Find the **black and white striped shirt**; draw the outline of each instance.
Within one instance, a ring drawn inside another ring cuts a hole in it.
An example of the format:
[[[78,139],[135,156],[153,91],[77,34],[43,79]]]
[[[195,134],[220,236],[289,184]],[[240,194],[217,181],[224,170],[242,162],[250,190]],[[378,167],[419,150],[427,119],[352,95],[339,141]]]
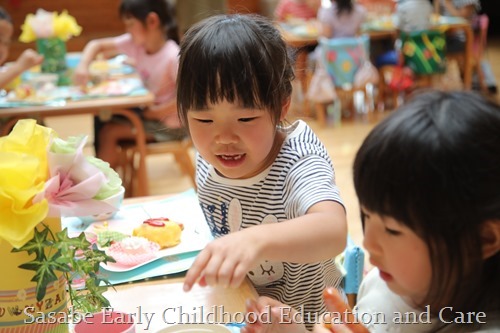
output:
[[[324,146],[306,123],[299,120],[288,129],[288,134],[274,162],[267,170],[249,179],[228,179],[220,176],[213,167],[199,156],[197,158],[197,180],[199,201],[203,212],[214,237],[219,237],[231,232],[265,223],[277,223],[304,215],[311,206],[319,202],[330,200],[342,203],[338,189],[335,183],[335,175],[331,160]],[[247,274],[259,294],[271,297],[302,311],[306,314],[323,313],[325,309],[323,302],[322,291],[327,286],[339,286],[342,277],[332,259],[306,264],[299,264],[287,262],[262,262]]]

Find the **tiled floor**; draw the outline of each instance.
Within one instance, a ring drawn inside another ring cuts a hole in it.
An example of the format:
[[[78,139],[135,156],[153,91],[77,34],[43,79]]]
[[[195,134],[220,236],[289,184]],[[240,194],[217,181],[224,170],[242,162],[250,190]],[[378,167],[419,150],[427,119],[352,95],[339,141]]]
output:
[[[386,114],[376,114],[375,120],[369,121],[361,117],[353,121],[342,123],[340,127],[328,126],[320,129],[313,119],[304,119],[310,124],[327,147],[335,167],[337,182],[346,206],[349,228],[349,232],[356,243],[362,244],[362,234],[358,210],[358,205],[352,182],[352,174],[351,169],[354,156],[363,139],[372,128]],[[187,176],[182,176],[172,156],[156,156],[148,156],[147,163],[149,178],[149,187],[151,195],[179,192],[191,188],[191,183]],[[48,119],[46,124],[57,130],[61,137],[83,133],[92,134],[92,118],[88,116],[75,116]],[[492,65],[495,76],[500,80],[500,64],[494,65],[500,57],[500,39],[490,40],[488,50],[486,55]],[[68,123],[79,124],[78,133],[74,133],[74,126],[67,126]],[[87,152],[92,154],[92,149],[88,148]]]

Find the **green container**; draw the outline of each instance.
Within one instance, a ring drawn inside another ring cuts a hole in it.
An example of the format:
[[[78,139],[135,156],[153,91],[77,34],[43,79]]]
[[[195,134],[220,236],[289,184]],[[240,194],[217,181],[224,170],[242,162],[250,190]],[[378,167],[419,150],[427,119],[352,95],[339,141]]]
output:
[[[53,38],[43,38],[37,39],[36,44],[38,52],[44,56],[44,60],[41,66],[41,71],[45,73],[55,73],[59,75],[58,85],[68,85],[70,82],[67,71],[68,70],[66,62],[66,43],[60,38],[55,37]]]

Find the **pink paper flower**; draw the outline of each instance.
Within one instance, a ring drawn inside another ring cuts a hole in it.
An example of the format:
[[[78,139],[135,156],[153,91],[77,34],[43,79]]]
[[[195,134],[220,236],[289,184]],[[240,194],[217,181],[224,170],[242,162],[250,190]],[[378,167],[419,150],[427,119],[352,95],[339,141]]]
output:
[[[66,140],[60,139],[52,129],[37,125],[35,120],[24,119],[19,121],[9,135],[0,138],[0,240],[4,239],[17,248],[23,245],[32,237],[35,226],[47,217],[85,216],[113,212],[118,209],[104,200],[122,191],[121,180],[117,173],[106,163],[93,157],[84,155],[82,151],[88,137],[71,137]]]

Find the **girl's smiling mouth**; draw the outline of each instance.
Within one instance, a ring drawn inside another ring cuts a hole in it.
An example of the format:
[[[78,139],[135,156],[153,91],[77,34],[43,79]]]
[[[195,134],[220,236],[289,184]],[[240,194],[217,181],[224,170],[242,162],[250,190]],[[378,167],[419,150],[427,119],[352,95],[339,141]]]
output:
[[[223,166],[228,167],[236,167],[242,164],[245,158],[246,154],[218,154],[216,156],[219,161]]]

